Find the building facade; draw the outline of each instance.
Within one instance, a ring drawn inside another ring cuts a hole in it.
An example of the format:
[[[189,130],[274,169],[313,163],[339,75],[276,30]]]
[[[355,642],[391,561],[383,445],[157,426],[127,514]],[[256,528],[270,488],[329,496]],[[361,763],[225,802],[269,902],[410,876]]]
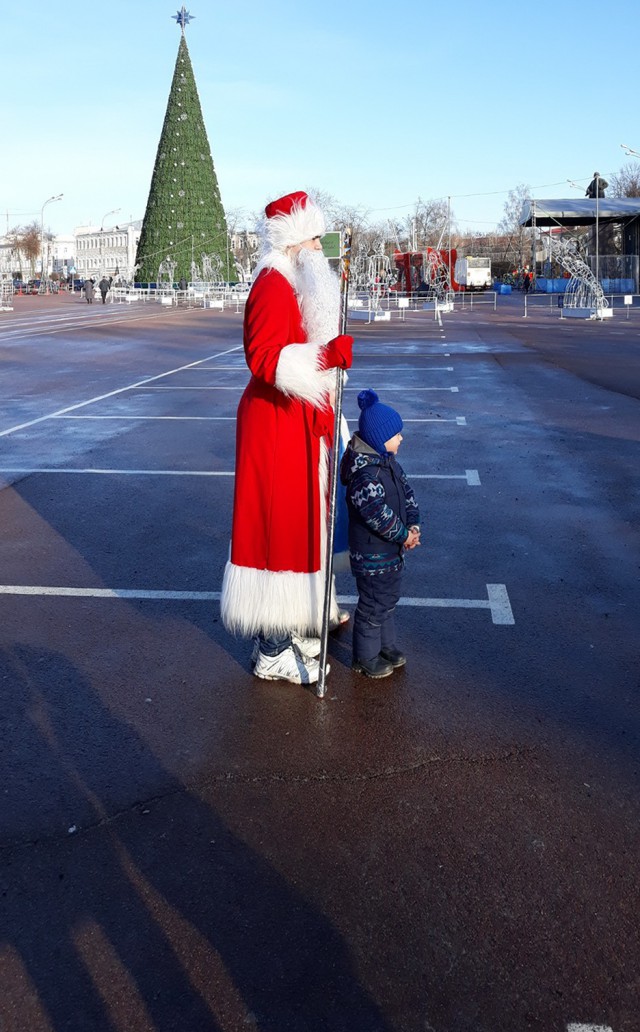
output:
[[[64,280],[73,274],[75,250],[75,237],[71,235],[65,235],[61,234],[43,242],[45,266],[45,272],[48,277],[55,272]]]
[[[142,225],[141,219],[111,228],[79,227],[74,231],[75,243],[74,268],[76,277],[99,279],[104,275],[114,277],[119,276],[128,281],[133,281],[135,271],[136,253]]]

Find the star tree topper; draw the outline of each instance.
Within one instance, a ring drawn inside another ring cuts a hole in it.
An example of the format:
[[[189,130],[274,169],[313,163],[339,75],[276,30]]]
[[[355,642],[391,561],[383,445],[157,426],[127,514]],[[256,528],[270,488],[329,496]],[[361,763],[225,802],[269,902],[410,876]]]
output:
[[[180,26],[183,34],[186,26],[189,22],[196,17],[192,15],[186,10],[184,4],[181,9],[177,13],[175,16],[172,16]]]

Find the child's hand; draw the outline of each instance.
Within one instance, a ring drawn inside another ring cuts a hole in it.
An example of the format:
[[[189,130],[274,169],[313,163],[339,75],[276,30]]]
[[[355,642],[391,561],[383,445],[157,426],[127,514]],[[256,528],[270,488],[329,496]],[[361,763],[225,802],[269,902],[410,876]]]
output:
[[[404,544],[404,548],[407,550],[411,550],[416,547],[420,546],[420,532],[418,528],[411,528],[409,531],[408,536]]]

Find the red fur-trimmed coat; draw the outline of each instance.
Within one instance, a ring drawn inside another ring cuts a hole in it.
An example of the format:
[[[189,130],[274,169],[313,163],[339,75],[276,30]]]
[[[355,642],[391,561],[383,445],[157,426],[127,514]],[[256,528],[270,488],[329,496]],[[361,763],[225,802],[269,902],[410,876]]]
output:
[[[329,390],[335,382],[335,370],[322,370],[321,355],[326,341],[308,341],[293,284],[293,267],[287,257],[274,252],[257,276],[246,303],[244,323],[244,352],[252,376],[239,404],[237,418],[235,482],[231,553],[224,575],[221,605],[223,622],[229,631],[247,636],[288,632],[319,633],[322,621],[328,470],[328,454],[333,428],[333,412],[329,403]]]

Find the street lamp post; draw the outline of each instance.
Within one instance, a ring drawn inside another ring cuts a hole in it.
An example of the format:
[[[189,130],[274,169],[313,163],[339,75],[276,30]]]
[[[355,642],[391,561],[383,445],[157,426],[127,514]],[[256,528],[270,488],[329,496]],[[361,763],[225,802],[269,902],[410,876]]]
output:
[[[596,283],[600,284],[599,273],[599,195],[601,178],[598,172],[596,179],[596,239],[595,243],[596,249]]]
[[[105,273],[102,267],[103,261],[103,236],[104,222],[109,215],[118,213],[123,209],[112,209],[103,215],[100,228],[100,247],[99,251],[100,257],[100,279],[105,275]]]
[[[447,217],[448,239],[448,289],[452,296],[453,287],[452,286],[451,257],[451,198],[449,194],[447,201]]]
[[[41,266],[41,284],[44,279],[44,251],[43,247],[44,227],[44,208],[50,203],[60,200],[64,196],[62,193],[59,195],[55,195],[47,199],[43,204],[41,210],[41,223],[40,244]]]
[[[536,259],[537,255],[536,240],[536,203],[535,199],[531,199],[531,212],[532,234],[532,273],[533,279],[531,282],[534,290],[536,287]]]

